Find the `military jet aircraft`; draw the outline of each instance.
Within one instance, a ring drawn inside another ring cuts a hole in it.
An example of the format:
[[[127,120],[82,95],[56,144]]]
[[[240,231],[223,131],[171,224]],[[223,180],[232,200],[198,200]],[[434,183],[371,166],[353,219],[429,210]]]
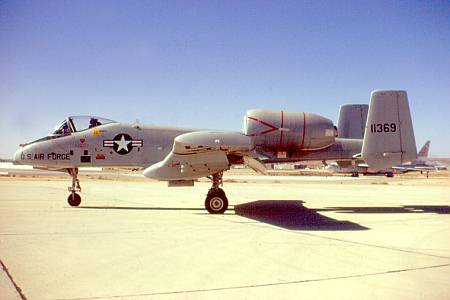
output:
[[[399,174],[413,171],[417,171],[421,172],[426,171],[435,171],[442,170],[447,167],[443,165],[438,163],[428,161],[428,154],[431,141],[427,141],[422,147],[418,153],[418,157],[409,163],[390,167],[390,168],[383,170],[379,170],[375,171],[371,170],[367,164],[363,161],[359,161],[353,164],[352,166],[352,162],[344,161],[340,161],[332,162],[326,165],[325,169],[331,171],[335,173],[341,173],[352,174],[353,177],[357,177],[359,173],[366,175],[383,175],[383,174],[387,177],[392,177],[396,174]]]
[[[331,120],[313,113],[278,111],[257,109],[248,111],[244,118],[243,132],[186,129],[155,126],[144,126],[137,124],[125,124],[97,117],[68,117],[47,136],[38,140],[22,145],[15,155],[14,162],[40,168],[65,171],[72,176],[72,184],[69,188],[68,204],[72,206],[80,206],[81,198],[78,193],[81,189],[77,176],[79,167],[89,166],[106,167],[134,167],[145,168],[143,173],[146,177],[167,181],[170,186],[192,186],[196,178],[207,177],[211,179],[212,185],[206,196],[205,207],[209,213],[224,213],[229,205],[225,192],[221,189],[223,173],[234,164],[245,164],[257,171],[264,172],[264,163],[277,162],[289,162],[309,160],[354,160],[361,156],[370,167],[378,170],[416,159],[417,153],[406,91],[372,91],[365,129],[364,138],[339,138],[336,128]],[[354,121],[350,118],[346,122],[350,124]]]
[[[447,170],[447,166],[442,163],[437,161],[433,161],[428,158],[429,149],[430,147],[431,141],[427,141],[418,153],[418,157],[414,160],[409,163],[400,165],[393,167],[393,169],[399,172],[420,171],[420,172],[427,171],[425,172],[434,171],[438,171]]]

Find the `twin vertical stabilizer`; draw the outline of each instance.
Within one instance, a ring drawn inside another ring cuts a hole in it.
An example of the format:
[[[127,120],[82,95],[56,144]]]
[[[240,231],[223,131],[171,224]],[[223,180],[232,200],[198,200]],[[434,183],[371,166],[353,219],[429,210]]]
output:
[[[381,170],[416,159],[417,153],[410,111],[406,91],[399,91],[380,90],[372,92],[363,142],[362,151],[362,156],[371,169],[377,170]]]
[[[367,117],[369,104],[345,104],[340,106],[338,121],[338,138],[357,139],[363,139]]]

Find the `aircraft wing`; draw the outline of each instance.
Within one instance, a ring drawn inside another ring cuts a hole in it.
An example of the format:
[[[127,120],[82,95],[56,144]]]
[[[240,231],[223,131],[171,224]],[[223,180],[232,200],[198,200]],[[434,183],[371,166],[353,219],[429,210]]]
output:
[[[159,180],[172,181],[176,181],[191,180],[207,176],[227,170],[234,163],[246,163],[254,169],[259,171],[264,166],[258,160],[252,157],[254,146],[251,138],[239,132],[225,131],[199,131],[182,134],[176,137],[171,152],[161,161],[145,169],[143,174],[147,177]]]

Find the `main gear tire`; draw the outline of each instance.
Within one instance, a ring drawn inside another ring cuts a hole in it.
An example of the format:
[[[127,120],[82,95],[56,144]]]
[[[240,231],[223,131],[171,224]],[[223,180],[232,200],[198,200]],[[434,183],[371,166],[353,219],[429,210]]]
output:
[[[73,193],[69,195],[67,200],[69,205],[73,207],[75,207],[79,206],[81,202],[81,198],[79,194],[75,193]]]
[[[219,188],[220,189],[212,189],[209,191],[205,201],[205,207],[207,211],[211,214],[222,214],[227,210],[228,206],[228,200],[223,190]]]

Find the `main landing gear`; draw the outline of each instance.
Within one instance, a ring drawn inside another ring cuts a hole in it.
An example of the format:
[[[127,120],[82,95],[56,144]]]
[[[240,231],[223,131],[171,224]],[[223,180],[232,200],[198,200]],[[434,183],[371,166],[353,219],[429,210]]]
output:
[[[355,160],[352,160],[352,168],[351,177],[359,177],[359,174],[357,169],[356,162]]]
[[[213,177],[209,177],[212,181],[212,187],[208,192],[207,196],[205,200],[205,207],[207,211],[211,214],[223,214],[227,210],[228,206],[228,200],[224,191],[219,187],[222,183],[223,172],[219,172],[211,176]]]
[[[75,193],[77,192],[81,192],[81,187],[78,178],[77,179],[78,169],[76,168],[67,169],[67,170],[70,176],[71,174],[72,180],[72,185],[68,187],[69,192],[71,192],[68,197],[67,200],[69,205],[74,207],[79,206],[81,202],[81,198],[79,194]]]

